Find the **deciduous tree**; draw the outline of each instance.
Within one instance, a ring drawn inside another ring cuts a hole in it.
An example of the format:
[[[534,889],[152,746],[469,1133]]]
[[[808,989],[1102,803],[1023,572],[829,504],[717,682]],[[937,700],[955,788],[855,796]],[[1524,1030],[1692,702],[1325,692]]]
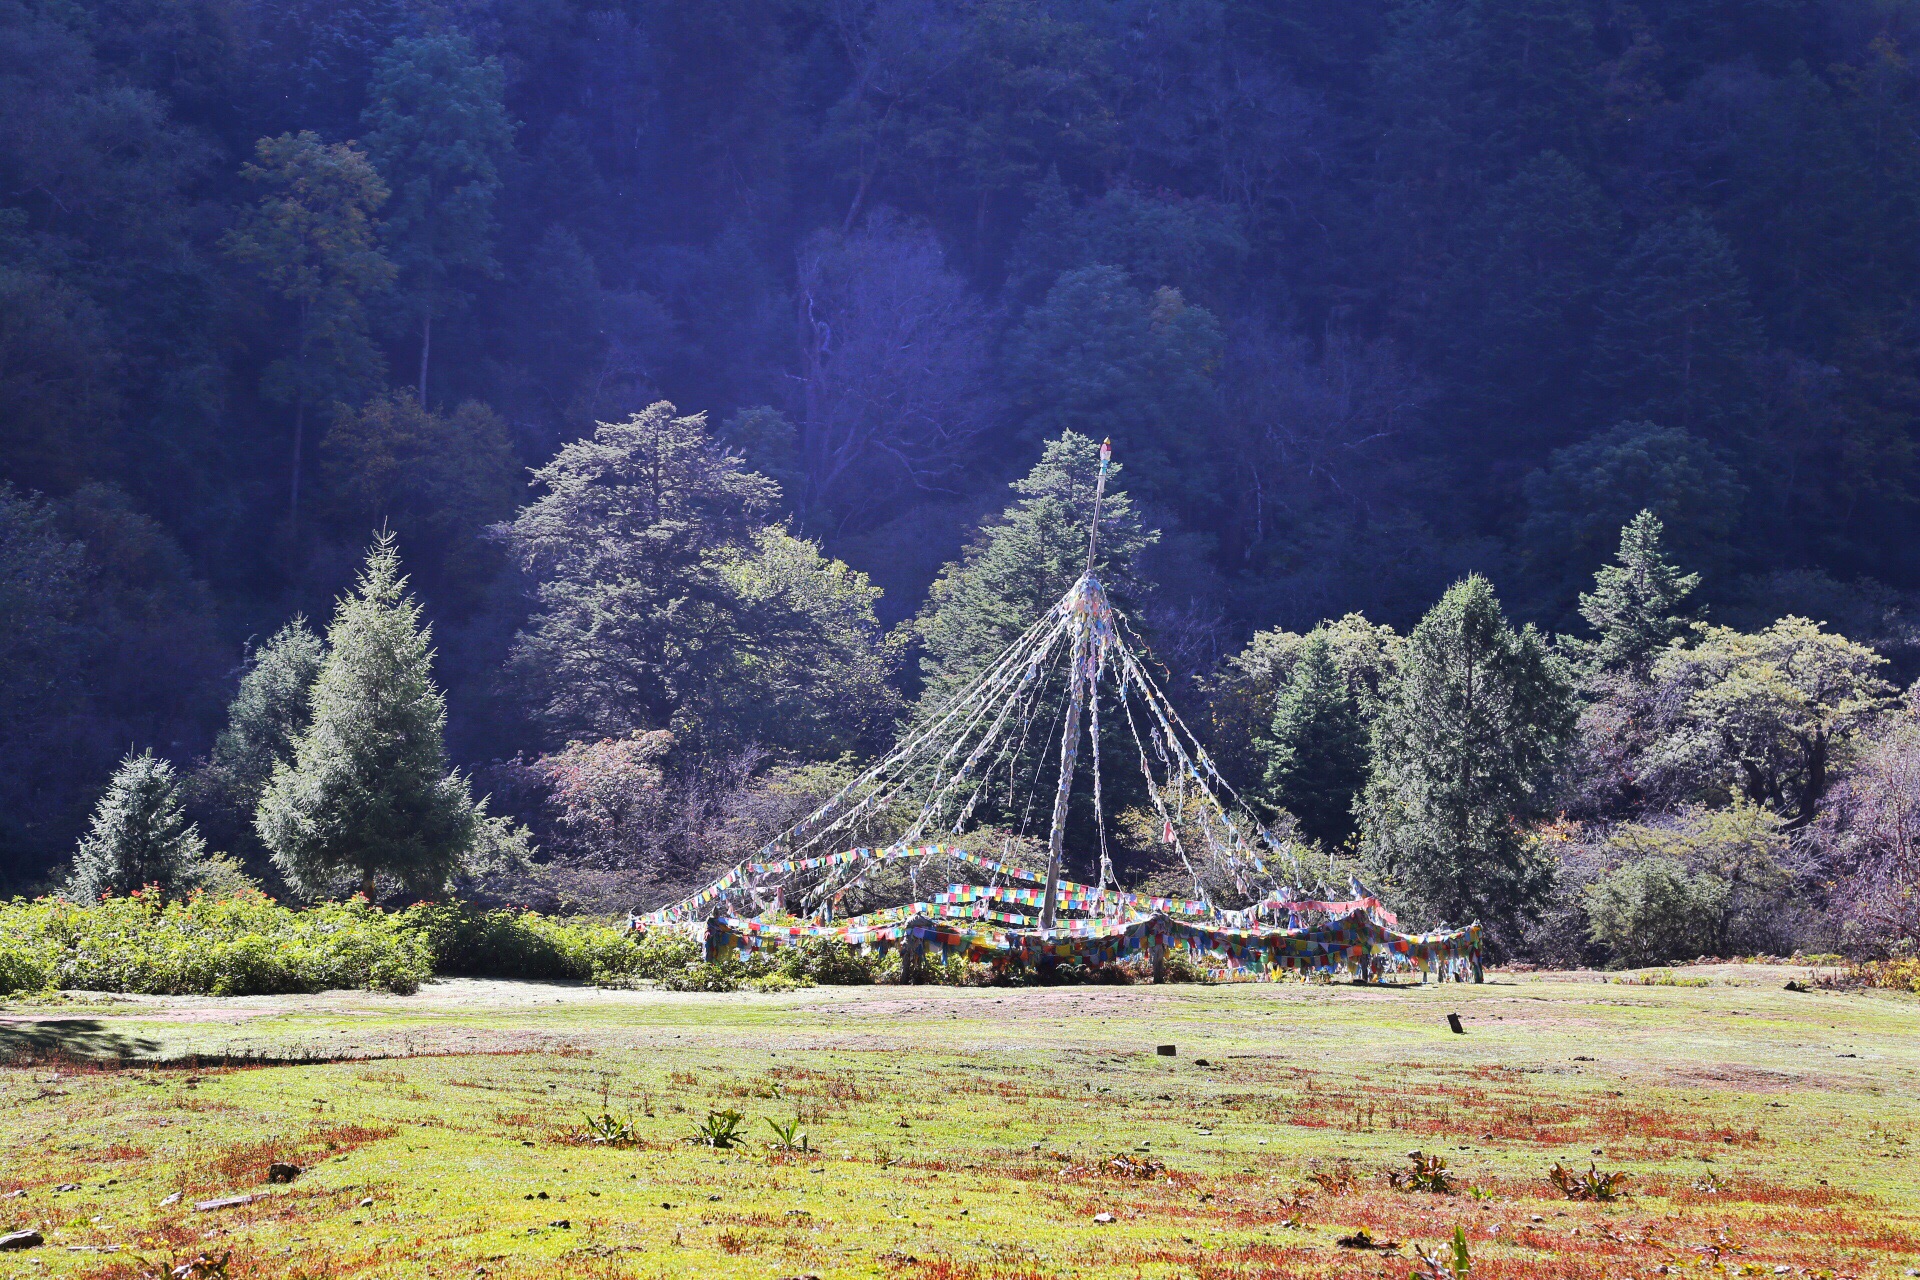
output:
[[[442,609],[469,609],[498,561],[498,550],[486,540],[486,528],[511,514],[525,477],[515,461],[505,422],[485,404],[468,400],[449,412],[428,411],[417,398],[396,392],[373,398],[357,410],[342,405],[319,450],[329,512],[342,535],[358,540],[377,528],[389,529],[408,543],[411,562],[422,566],[422,584]]]
[[[1886,706],[1893,689],[1884,678],[1888,662],[1871,649],[1825,630],[1820,623],[1791,615],[1754,634],[1716,626],[1701,627],[1694,645],[1665,649],[1651,668],[1656,702],[1666,709],[1645,763],[1647,786],[1657,794],[1721,801],[1735,791],[1802,826],[1814,819],[1836,768],[1850,748],[1855,734]]]
[[[294,411],[289,508],[291,519],[298,517],[307,412],[341,401],[356,401],[384,376],[384,361],[369,337],[365,303],[394,280],[394,266],[379,250],[373,215],[388,198],[388,189],[366,155],[350,143],[325,144],[311,131],[258,140],[255,162],[242,166],[242,176],[263,188],[263,194],[221,242],[228,255],[257,274],[294,309],[292,349],[266,366],[262,393]]]
[[[461,280],[497,273],[492,251],[494,201],[501,187],[500,162],[511,149],[514,130],[503,104],[504,75],[498,59],[476,57],[471,40],[455,33],[397,39],[375,62],[363,118],[366,149],[394,195],[382,234],[399,274],[400,299],[420,331],[419,400],[425,405],[433,320],[467,301]]]

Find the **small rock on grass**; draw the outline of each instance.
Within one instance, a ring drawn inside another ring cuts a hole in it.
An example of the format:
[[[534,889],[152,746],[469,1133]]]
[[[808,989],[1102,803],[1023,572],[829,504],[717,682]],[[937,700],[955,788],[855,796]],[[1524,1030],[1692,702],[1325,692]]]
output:
[[[1093,1222],[1100,1224],[1110,1224],[1115,1221],[1114,1215],[1109,1212],[1101,1212],[1094,1215]]]
[[[45,1242],[42,1233],[37,1230],[28,1229],[0,1235],[0,1250],[17,1250],[41,1247]]]
[[[253,1202],[260,1197],[249,1194],[212,1199],[195,1203],[194,1210],[200,1212],[207,1212],[243,1206]]]

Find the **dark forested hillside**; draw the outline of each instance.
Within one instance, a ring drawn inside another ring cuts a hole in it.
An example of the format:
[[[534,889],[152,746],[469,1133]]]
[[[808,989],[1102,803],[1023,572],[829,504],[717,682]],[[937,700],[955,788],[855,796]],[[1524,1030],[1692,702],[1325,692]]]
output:
[[[1113,442],[1141,533],[1131,570],[1156,649],[1190,700],[1251,633],[1360,614],[1405,633],[1458,578],[1484,573],[1516,620],[1587,636],[1578,601],[1636,513],[1651,509],[1714,621],[1750,628],[1805,614],[1901,660],[1920,565],[1920,9],[1857,0],[565,0],[0,0],[0,883],[35,884],[70,851],[117,758],[150,747],[200,777],[248,659],[297,612],[324,621],[384,527],[433,626],[454,758],[474,768],[605,734],[673,733],[686,763],[630,763],[679,799],[648,820],[677,840],[791,799],[739,799],[740,778],[872,748],[941,663],[966,575],[1019,557],[1019,481],[1065,433]],[[220,843],[244,856],[253,835],[243,812]],[[1289,715],[1338,704],[1303,688]],[[223,830],[203,785],[199,820]]]

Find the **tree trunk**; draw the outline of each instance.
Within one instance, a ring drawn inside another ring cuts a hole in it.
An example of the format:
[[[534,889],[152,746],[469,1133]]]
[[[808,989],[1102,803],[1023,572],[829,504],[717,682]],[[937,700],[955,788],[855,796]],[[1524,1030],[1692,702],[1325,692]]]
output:
[[[1806,777],[1795,816],[1784,829],[1799,829],[1811,823],[1827,788],[1829,740],[1824,734],[1815,734],[1809,739],[1802,739],[1806,757]]]
[[[303,447],[305,404],[302,400],[297,403],[293,439],[290,492],[290,525],[297,526]]]
[[[1050,850],[1045,890],[1039,928],[1050,931],[1056,924],[1058,887],[1062,869],[1065,831],[1085,698],[1082,671],[1088,660],[1090,623],[1084,618],[1078,620],[1070,661],[1069,696],[1061,745],[1059,782],[1053,811],[1049,842]]]
[[[375,871],[370,868],[364,870],[362,879],[361,892],[366,898],[369,904],[373,904],[375,887]]]
[[[431,326],[431,313],[430,308],[423,317],[423,332],[420,358],[418,392],[420,406],[425,409],[427,401],[427,383],[430,348]]]

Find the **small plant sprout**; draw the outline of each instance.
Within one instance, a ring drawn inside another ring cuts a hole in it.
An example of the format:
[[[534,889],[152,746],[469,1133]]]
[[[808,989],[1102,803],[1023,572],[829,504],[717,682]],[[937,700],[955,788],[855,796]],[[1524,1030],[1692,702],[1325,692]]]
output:
[[[766,1122],[776,1135],[775,1149],[787,1152],[811,1152],[808,1134],[798,1128],[801,1122],[797,1117],[793,1121],[783,1124],[769,1117]]]
[[[1405,1172],[1389,1170],[1387,1176],[1390,1185],[1396,1189],[1439,1194],[1451,1194],[1455,1189],[1453,1176],[1447,1170],[1445,1160],[1436,1155],[1428,1155],[1417,1151],[1410,1153],[1412,1167]]]
[[[1456,1225],[1451,1244],[1444,1254],[1437,1251],[1433,1253],[1419,1252],[1420,1265],[1409,1274],[1409,1280],[1464,1280],[1471,1275],[1471,1258],[1463,1228]]]
[[[597,1116],[587,1115],[584,1119],[582,1136],[592,1144],[619,1147],[637,1146],[641,1139],[632,1117],[624,1118],[616,1117],[609,1110]]]
[[[717,1149],[730,1149],[740,1144],[741,1130],[746,1118],[740,1111],[730,1108],[716,1110],[710,1109],[705,1120],[697,1124],[689,1141]]]
[[[1319,1160],[1310,1161],[1311,1168],[1308,1176],[1325,1194],[1336,1196],[1353,1193],[1356,1189],[1356,1177],[1350,1163],[1343,1160],[1338,1162],[1331,1168],[1321,1168]]]
[[[1624,1187],[1629,1175],[1622,1171],[1600,1174],[1595,1165],[1590,1162],[1589,1170],[1583,1173],[1568,1169],[1556,1162],[1547,1175],[1548,1179],[1569,1201],[1613,1202],[1625,1194]]]

